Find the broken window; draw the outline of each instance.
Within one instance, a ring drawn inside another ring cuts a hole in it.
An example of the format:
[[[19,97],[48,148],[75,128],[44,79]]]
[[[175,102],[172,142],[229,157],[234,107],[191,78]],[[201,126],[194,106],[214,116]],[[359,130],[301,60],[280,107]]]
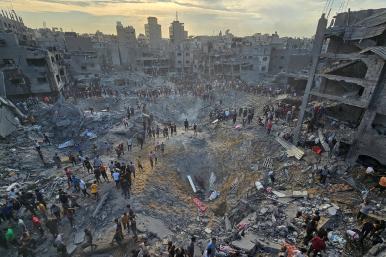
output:
[[[87,67],[84,65],[82,65],[81,68],[81,70],[87,70]]]
[[[13,77],[15,78],[11,78],[10,81],[12,84],[17,85],[24,85],[25,83],[25,82],[24,78],[20,77]]]
[[[0,47],[5,47],[7,45],[5,40],[4,39],[0,39]]]
[[[60,82],[61,80],[59,75],[56,75],[56,78],[57,82]]]
[[[357,78],[365,78],[367,71],[367,65],[361,61],[360,60],[352,62],[353,61],[351,61],[347,63],[340,63],[335,65],[341,66],[341,67],[328,73],[328,74],[341,76]]]
[[[3,59],[3,63],[6,65],[11,65],[15,64],[15,61],[12,59]]]
[[[37,80],[38,83],[47,83],[47,78],[45,77],[38,77]]]
[[[37,66],[42,67],[46,65],[46,61],[45,58],[35,58],[37,59],[33,58],[35,59],[26,59],[28,65],[33,66]]]
[[[52,55],[51,57],[51,62],[54,63],[55,63],[55,59]]]
[[[263,57],[263,61],[267,61],[268,58],[267,57]]]

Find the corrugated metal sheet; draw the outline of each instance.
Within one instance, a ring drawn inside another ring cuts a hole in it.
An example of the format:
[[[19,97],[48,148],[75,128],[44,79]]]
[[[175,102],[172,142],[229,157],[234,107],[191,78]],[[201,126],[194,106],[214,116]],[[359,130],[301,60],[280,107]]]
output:
[[[372,52],[376,54],[385,60],[386,60],[386,46],[377,46],[375,47],[370,47],[365,49],[360,52],[361,54],[369,52]]]
[[[372,38],[381,35],[386,29],[386,24],[374,27],[351,27],[347,28],[344,35],[344,39],[347,40],[359,40],[368,38]]]
[[[384,12],[377,13],[366,18],[356,23],[355,26],[368,27],[373,27],[386,23],[386,11],[382,11]]]

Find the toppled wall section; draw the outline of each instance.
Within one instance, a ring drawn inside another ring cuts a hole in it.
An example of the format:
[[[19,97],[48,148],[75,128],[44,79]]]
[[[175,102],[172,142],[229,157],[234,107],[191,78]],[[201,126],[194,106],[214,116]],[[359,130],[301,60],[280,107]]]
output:
[[[23,119],[25,118],[24,114],[22,114],[18,108],[9,101],[1,97],[0,98],[0,137],[6,138],[4,137],[6,137],[16,130],[19,124],[19,119]]]

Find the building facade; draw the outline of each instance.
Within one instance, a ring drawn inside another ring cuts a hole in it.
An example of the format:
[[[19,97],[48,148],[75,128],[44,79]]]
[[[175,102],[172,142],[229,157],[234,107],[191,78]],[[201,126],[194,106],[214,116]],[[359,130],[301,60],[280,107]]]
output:
[[[158,22],[156,17],[149,17],[147,18],[148,22],[149,23],[145,24],[145,34],[149,42],[149,45],[151,49],[160,49],[162,37],[161,26]]]

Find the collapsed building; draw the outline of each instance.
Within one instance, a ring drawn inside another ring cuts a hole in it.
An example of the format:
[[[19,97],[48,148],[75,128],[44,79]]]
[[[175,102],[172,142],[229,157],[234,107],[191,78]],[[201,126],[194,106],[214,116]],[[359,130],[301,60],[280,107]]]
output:
[[[32,95],[38,96],[49,95],[57,95],[65,85],[67,81],[67,75],[65,66],[63,62],[63,57],[60,52],[52,51],[28,45],[21,44],[16,34],[5,32],[0,32],[0,86],[3,95],[9,98],[16,97],[28,97]]]
[[[326,29],[327,21],[323,16],[319,22],[316,36],[316,40],[313,51],[314,60],[308,76],[298,122],[295,132],[295,141],[298,141],[302,126],[306,121],[307,111],[317,104],[325,107],[328,116],[333,120],[347,124],[353,133],[347,132],[340,140],[348,146],[347,160],[354,161],[360,157],[374,159],[381,163],[385,164],[384,152],[386,151],[386,91],[385,87],[386,79],[386,9],[373,9],[360,11],[340,13],[336,15],[330,26]],[[324,44],[326,50],[322,51]]]

